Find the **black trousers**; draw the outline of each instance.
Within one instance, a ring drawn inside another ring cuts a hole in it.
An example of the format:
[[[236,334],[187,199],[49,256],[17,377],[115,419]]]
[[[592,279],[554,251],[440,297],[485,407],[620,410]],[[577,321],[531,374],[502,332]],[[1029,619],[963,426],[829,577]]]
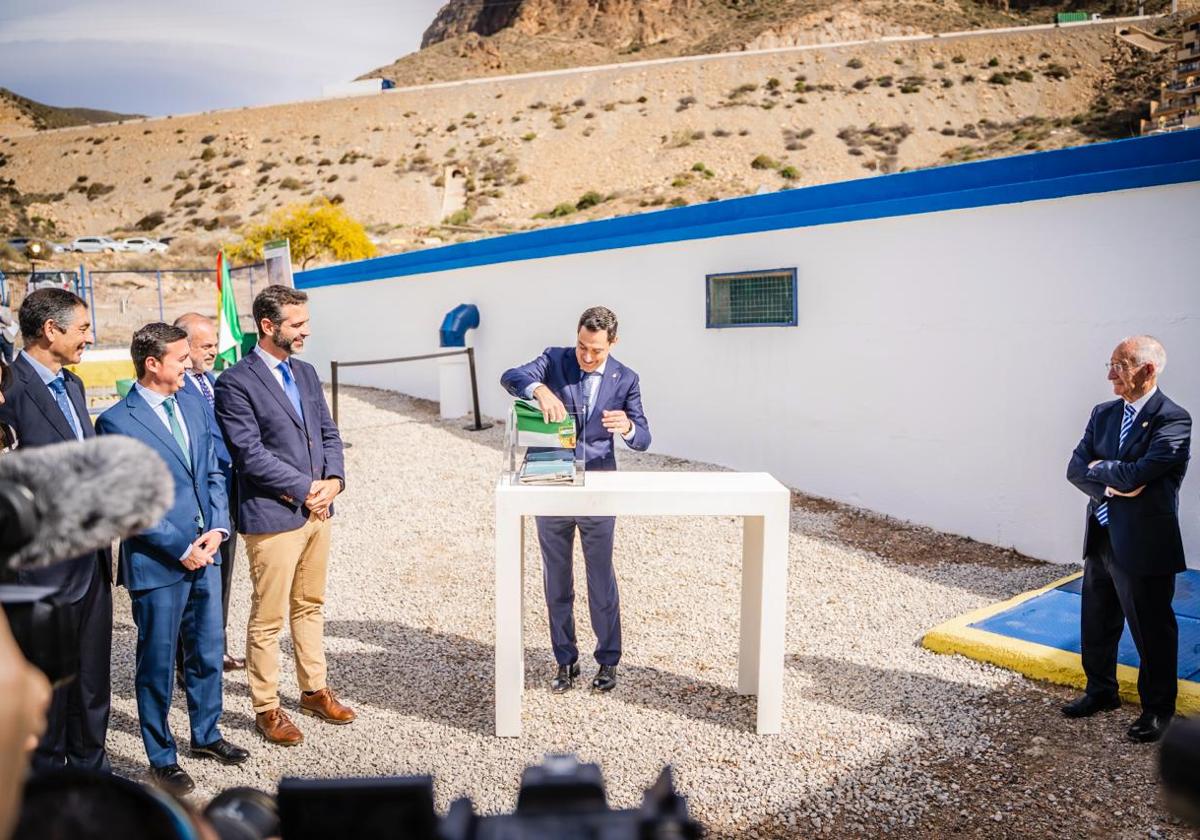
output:
[[[1082,663],[1087,679],[1086,692],[1090,695],[1113,697],[1119,692],[1116,671],[1118,646],[1124,625],[1127,621],[1140,658],[1138,689],[1144,711],[1167,715],[1174,714],[1177,694],[1178,625],[1171,605],[1175,589],[1175,574],[1136,576],[1115,563],[1107,528],[1100,528],[1091,553],[1086,557],[1082,591],[1081,626]]]
[[[34,772],[58,770],[65,766],[109,772],[110,766],[105,746],[110,714],[111,687],[110,672],[112,628],[112,589],[104,576],[97,569],[83,598],[67,607],[71,612],[72,628],[79,646],[79,671],[74,679],[54,690],[47,714],[47,729],[30,760]]]

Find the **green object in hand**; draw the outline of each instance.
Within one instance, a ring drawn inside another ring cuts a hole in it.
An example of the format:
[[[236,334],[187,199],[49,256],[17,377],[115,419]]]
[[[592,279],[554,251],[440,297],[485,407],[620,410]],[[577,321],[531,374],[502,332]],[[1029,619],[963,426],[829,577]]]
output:
[[[535,447],[546,447],[574,449],[576,444],[576,425],[573,417],[569,415],[562,421],[556,423],[544,421],[541,409],[537,404],[518,399],[514,404],[518,446]]]

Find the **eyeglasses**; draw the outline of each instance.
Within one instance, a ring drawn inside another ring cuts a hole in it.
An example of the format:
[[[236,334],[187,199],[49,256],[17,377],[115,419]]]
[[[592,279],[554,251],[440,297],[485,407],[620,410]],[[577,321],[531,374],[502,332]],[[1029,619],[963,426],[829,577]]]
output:
[[[1105,364],[1105,368],[1106,372],[1116,370],[1118,373],[1137,370],[1144,365],[1138,364],[1132,364],[1124,362],[1110,362]]]

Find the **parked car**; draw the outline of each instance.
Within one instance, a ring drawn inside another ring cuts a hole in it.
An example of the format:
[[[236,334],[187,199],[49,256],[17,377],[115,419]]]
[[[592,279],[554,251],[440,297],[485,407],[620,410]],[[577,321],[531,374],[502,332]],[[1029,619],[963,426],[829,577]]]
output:
[[[137,253],[165,253],[168,249],[168,245],[164,243],[154,239],[143,237],[124,238],[120,243],[122,250]]]
[[[122,250],[120,243],[107,236],[88,236],[74,239],[71,243],[69,250],[79,253],[111,253]]]
[[[30,242],[33,241],[30,237],[14,237],[8,239],[6,244],[10,247],[19,252],[23,252]]]
[[[63,270],[50,270],[48,271],[35,271],[30,273],[26,289],[26,294],[45,288],[59,288],[75,292],[78,278],[76,272]]]

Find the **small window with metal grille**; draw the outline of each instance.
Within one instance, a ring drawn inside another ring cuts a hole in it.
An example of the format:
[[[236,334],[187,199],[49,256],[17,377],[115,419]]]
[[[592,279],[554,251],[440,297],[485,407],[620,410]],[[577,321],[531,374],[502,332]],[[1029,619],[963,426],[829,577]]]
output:
[[[797,300],[797,273],[795,268],[710,275],[706,277],[707,328],[771,326],[794,326],[798,323]]]

